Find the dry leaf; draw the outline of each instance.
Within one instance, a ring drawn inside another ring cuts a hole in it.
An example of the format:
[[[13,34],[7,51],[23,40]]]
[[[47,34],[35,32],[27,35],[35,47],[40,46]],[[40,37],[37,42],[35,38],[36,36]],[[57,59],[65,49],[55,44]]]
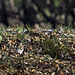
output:
[[[59,67],[59,65],[57,64],[54,66]]]
[[[46,65],[49,63],[45,62],[45,66]]]
[[[7,67],[10,63],[8,62],[6,63]]]
[[[54,72],[50,75],[55,75],[55,72]]]
[[[4,50],[6,50],[6,46],[4,44],[3,49]]]
[[[30,54],[30,58],[31,57],[34,55]]]
[[[26,70],[28,71],[29,69],[27,66]]]
[[[43,61],[39,60],[40,63]]]
[[[54,62],[58,63],[60,62],[60,61],[59,59]]]
[[[60,75],[65,75],[63,71],[60,71]]]
[[[32,46],[30,46],[31,51],[32,50]]]

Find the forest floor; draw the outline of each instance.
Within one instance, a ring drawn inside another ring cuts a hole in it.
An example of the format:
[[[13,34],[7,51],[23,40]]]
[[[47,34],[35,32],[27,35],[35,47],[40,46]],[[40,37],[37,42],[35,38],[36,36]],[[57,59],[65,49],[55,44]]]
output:
[[[54,30],[50,29],[41,29],[43,30],[33,29],[29,28],[29,31],[28,31],[22,27],[14,28],[12,28],[8,27],[10,28],[0,30],[0,75],[75,75],[75,31],[73,29],[69,29],[60,27],[60,28]]]

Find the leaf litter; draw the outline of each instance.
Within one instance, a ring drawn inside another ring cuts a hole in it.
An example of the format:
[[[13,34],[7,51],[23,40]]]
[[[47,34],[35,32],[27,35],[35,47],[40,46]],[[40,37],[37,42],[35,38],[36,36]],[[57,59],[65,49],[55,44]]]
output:
[[[71,30],[69,30],[69,34],[67,31],[67,35],[65,29],[61,28],[60,30],[51,30],[51,29],[39,31],[35,29],[31,31],[27,32],[26,28],[23,32],[18,29],[17,30],[12,28],[10,30],[10,28],[6,30],[4,31],[6,32],[0,32],[0,75],[6,75],[4,74],[9,75],[7,74],[12,75],[37,75],[35,74],[40,75],[74,75],[75,73],[75,59],[74,61],[75,57],[75,32]]]

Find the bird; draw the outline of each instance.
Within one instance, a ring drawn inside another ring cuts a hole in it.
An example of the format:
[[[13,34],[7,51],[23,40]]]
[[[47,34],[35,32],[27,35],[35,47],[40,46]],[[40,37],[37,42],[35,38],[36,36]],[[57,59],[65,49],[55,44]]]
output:
[[[20,54],[22,54],[24,50],[24,47],[22,43],[20,43],[17,49],[17,52]]]

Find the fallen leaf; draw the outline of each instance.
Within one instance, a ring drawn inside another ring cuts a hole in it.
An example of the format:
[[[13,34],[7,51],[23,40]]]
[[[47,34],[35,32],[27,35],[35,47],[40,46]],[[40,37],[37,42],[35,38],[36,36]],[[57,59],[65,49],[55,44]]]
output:
[[[3,49],[4,50],[6,50],[6,46],[4,44]]]
[[[65,75],[63,71],[58,72],[61,74],[59,75]]]
[[[51,74],[51,75],[55,75],[55,72],[54,72],[52,73]]]

